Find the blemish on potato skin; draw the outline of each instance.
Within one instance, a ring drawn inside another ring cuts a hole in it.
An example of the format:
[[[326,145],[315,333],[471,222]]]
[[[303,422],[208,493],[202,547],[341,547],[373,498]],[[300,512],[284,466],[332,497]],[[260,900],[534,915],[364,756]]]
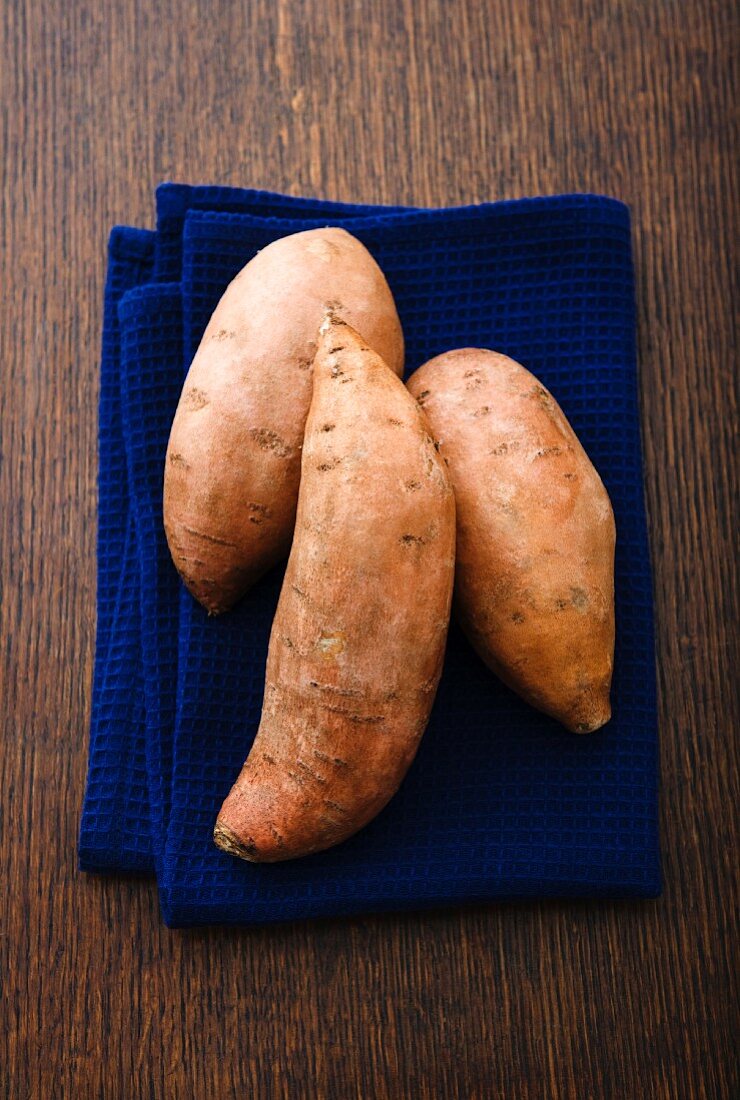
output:
[[[502,456],[521,450],[521,442],[518,440],[511,440],[509,441],[502,441],[501,443],[490,449],[489,454],[496,456]]]
[[[587,593],[580,587],[571,587],[571,603],[578,611],[585,612],[589,605],[589,598]]]
[[[334,632],[322,630],[318,639],[314,646],[325,660],[330,660],[340,655],[344,651],[346,644],[344,632],[338,631]]]
[[[336,426],[334,423],[327,423],[322,426],[320,430],[325,433],[330,432],[334,430]]]
[[[336,244],[324,237],[316,237],[305,244],[305,251],[315,256],[324,263],[328,263],[336,256],[340,255],[340,250]]]
[[[194,537],[213,544],[232,548],[236,548],[236,544],[232,541],[217,537],[211,534],[183,524],[181,524],[182,529],[188,534]]]
[[[547,390],[538,383],[525,392],[525,396],[532,397],[540,403],[547,412],[554,412],[555,406],[554,400]]]
[[[253,428],[249,430],[249,435],[261,450],[274,452],[279,457],[289,457],[292,453],[293,448],[287,443],[273,430],[266,428]]]
[[[331,460],[317,465],[316,469],[321,472],[325,472],[330,471],[336,468],[343,461],[339,458],[335,458]]]
[[[360,724],[377,724],[386,721],[386,715],[366,715],[336,705],[324,704],[323,709],[330,713],[338,715],[345,718],[349,721]]]
[[[301,769],[304,773],[312,778],[317,782],[321,784],[326,784],[327,781],[325,777],[316,772],[311,766],[301,759],[297,759],[296,766]]]
[[[342,805],[332,800],[324,799],[324,804],[329,808],[339,813],[346,815],[347,811]]]
[[[208,396],[203,390],[196,387],[191,387],[183,394],[183,407],[191,411],[197,411],[206,406],[209,402]]]
[[[525,622],[525,616],[521,612],[517,611],[511,615],[511,621],[516,624],[519,625]]]
[[[404,483],[404,487],[407,491],[412,492],[418,491],[422,488],[422,484],[417,480],[409,480]]]
[[[471,414],[473,418],[480,418],[490,414],[491,410],[490,406],[482,406],[476,410]]]
[[[329,684],[322,684],[314,680],[309,680],[309,686],[323,692],[328,692],[343,697],[362,697],[363,693],[360,689],[341,688],[335,685]]]
[[[235,339],[237,334],[234,330],[221,329],[211,335],[210,339],[213,341],[217,341],[219,342],[228,339]]]
[[[249,514],[249,522],[255,525],[260,525],[266,520],[272,518],[272,510],[265,505],[253,502],[248,502],[246,508]]]
[[[325,753],[317,749],[313,749],[313,755],[324,763],[330,764],[337,768],[344,769],[349,768],[349,763],[344,759],[337,757],[332,757]]]
[[[190,464],[187,462],[182,454],[177,452],[170,452],[169,459],[170,464],[182,467],[184,469],[190,469]]]

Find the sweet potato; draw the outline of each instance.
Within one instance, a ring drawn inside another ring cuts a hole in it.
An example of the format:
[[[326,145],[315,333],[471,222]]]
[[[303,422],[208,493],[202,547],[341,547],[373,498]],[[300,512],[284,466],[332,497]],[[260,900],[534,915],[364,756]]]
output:
[[[298,493],[301,442],[311,394],[311,366],[316,348],[316,334],[328,306],[356,327],[396,374],[402,375],[404,356],[403,335],[391,293],[381,270],[362,244],[341,228],[325,228],[302,232],[277,240],[259,252],[227,288],[208,325],[187,376],[171,430],[164,475],[164,523],[171,554],[186,586],[211,614],[230,608],[260,575],[289,552]]]
[[[468,348],[445,353],[424,364],[407,383],[423,410],[447,460],[457,504],[457,551],[455,607],[465,632],[485,662],[523,698],[577,733],[593,731],[609,720],[614,641],[614,566],[615,528],[611,505],[605,487],[554,398],[529,371],[505,356],[492,351]]]
[[[352,328],[331,317],[323,327],[314,367],[314,391],[306,428],[295,535],[269,643],[262,718],[251,752],[219,815],[213,836],[217,846],[255,863],[285,860],[334,846],[369,822],[392,797],[411,763],[428,720],[442,666],[454,577],[455,503],[447,473],[420,411],[402,383]]]

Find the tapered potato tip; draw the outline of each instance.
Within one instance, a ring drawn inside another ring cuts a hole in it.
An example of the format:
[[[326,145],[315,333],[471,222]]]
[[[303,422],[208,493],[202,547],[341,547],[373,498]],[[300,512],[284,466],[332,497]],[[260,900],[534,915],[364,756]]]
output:
[[[590,713],[575,720],[560,719],[566,727],[572,732],[578,734],[588,734],[597,731],[609,722],[611,718],[611,706],[608,696],[603,702]]]
[[[254,851],[245,846],[233,832],[224,824],[219,819],[216,823],[213,836],[214,842],[220,849],[229,854],[250,862],[258,862],[260,861]]]

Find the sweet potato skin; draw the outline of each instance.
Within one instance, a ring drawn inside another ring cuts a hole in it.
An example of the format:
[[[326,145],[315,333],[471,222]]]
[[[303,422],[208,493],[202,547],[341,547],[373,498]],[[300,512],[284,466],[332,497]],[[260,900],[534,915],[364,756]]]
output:
[[[614,643],[614,563],[615,529],[612,508],[604,485],[554,398],[529,371],[504,355],[483,349],[466,348],[445,353],[423,364],[407,384],[423,409],[447,461],[457,503],[457,550],[455,608],[464,630],[484,661],[524,699],[578,733],[593,731],[609,720]]]
[[[415,754],[430,713],[442,666],[453,589],[455,529],[454,498],[447,473],[420,410],[400,381],[354,331],[334,318],[322,333],[314,369],[314,393],[306,427],[295,537],[270,638],[262,719],[251,752],[218,817],[214,837],[219,847],[256,863],[284,860],[325,849],[352,835],[375,816],[395,793]]]
[[[302,232],[277,240],[258,253],[227,288],[208,325],[187,376],[172,427],[165,463],[163,505],[165,530],[173,560],[186,586],[212,615],[230,608],[265,571],[288,553],[294,522],[300,472],[301,441],[311,395],[311,367],[316,348],[316,335],[327,306],[351,322],[398,376],[403,373],[404,349],[402,331],[393,299],[383,273],[363,245],[343,229],[327,228]]]

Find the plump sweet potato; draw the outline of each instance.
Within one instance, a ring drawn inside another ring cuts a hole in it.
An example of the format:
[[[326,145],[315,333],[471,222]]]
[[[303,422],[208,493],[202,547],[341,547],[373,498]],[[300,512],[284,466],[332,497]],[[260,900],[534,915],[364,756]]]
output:
[[[431,359],[414,374],[407,385],[423,409],[446,457],[457,503],[457,553],[455,606],[464,629],[484,661],[524,699],[578,733],[593,731],[609,720],[614,641],[614,520],[609,498],[597,473],[554,398],[529,371],[505,356],[483,349],[459,349]]]
[[[167,448],[164,482],[164,523],[171,554],[186,586],[211,614],[224,611],[236,602],[259,576],[289,552],[300,477],[301,440],[311,395],[311,366],[316,349],[316,336],[327,306],[351,323],[399,376],[403,371],[404,351],[402,331],[391,293],[381,270],[362,244],[341,228],[325,228],[302,232],[277,240],[259,252],[227,288],[208,325],[185,382]]]
[[[392,797],[412,761],[429,716],[441,671],[453,588],[455,528],[454,499],[448,476],[422,414],[400,381],[352,329],[332,317],[323,327],[314,368],[314,392],[306,428],[295,535],[270,639],[262,719],[251,752],[218,817],[214,837],[221,848],[253,862],[284,860],[325,849],[352,835],[373,818]]]

